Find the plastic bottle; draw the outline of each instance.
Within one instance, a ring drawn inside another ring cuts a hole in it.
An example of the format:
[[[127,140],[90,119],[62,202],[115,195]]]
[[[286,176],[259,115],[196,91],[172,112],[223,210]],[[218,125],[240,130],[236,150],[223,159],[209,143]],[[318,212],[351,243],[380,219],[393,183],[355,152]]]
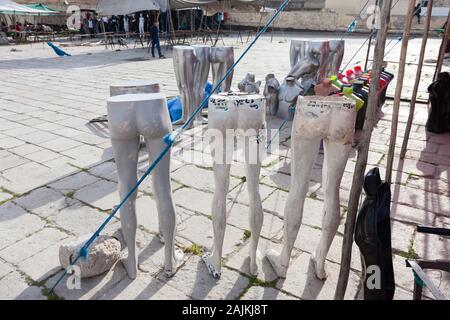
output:
[[[331,81],[333,85],[337,90],[341,90],[341,89],[343,85],[343,84],[340,80],[339,81],[337,76],[334,75],[329,78]]]
[[[359,112],[359,111],[364,105],[364,100],[354,94],[353,91],[352,87],[344,86],[342,89],[342,93],[347,97],[353,100],[355,100],[356,104],[356,111]]]
[[[346,77],[349,83],[351,83],[354,79],[355,81],[355,75],[353,71],[354,70],[347,70],[346,73]]]
[[[359,66],[355,66],[354,69],[355,78],[356,78],[360,77],[363,73],[363,71],[361,67]]]
[[[353,93],[363,100],[364,104],[362,108],[358,111],[355,124],[355,130],[359,130],[363,129],[365,118],[367,106],[368,98],[368,92],[369,91],[364,88],[364,81],[360,80],[355,80],[353,83]]]
[[[346,83],[348,83],[348,79],[346,78],[344,74],[340,73],[338,75],[338,80],[345,84]]]

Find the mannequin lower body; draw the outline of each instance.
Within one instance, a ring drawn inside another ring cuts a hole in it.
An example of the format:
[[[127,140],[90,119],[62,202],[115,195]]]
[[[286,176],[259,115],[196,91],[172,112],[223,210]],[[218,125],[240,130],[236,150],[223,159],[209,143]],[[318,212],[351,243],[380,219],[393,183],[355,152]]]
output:
[[[293,124],[292,144],[291,181],[290,189],[285,208],[284,223],[283,247],[280,254],[271,249],[266,255],[279,277],[285,277],[288,269],[290,258],[302,221],[304,202],[307,194],[311,172],[320,148],[320,140],[324,140],[324,163],[322,171],[322,186],[325,196],[322,224],[322,232],[320,242],[313,257],[314,267],[317,278],[326,279],[325,260],[328,252],[338,228],[340,219],[339,188],[351,147],[355,117],[354,106],[352,110],[333,110],[323,113],[313,110],[316,115],[310,120],[308,113],[301,115],[296,112]],[[302,102],[296,108],[303,108]]]
[[[221,267],[222,251],[225,233],[227,213],[226,206],[230,175],[230,168],[232,160],[235,136],[240,144],[244,149],[246,182],[249,195],[249,224],[251,233],[250,242],[250,271],[252,275],[257,275],[257,266],[256,259],[258,242],[263,222],[263,211],[259,189],[259,180],[262,154],[264,151],[265,143],[260,130],[265,129],[265,116],[264,97],[257,95],[242,95],[241,101],[245,101],[245,97],[249,97],[252,103],[246,102],[238,107],[234,104],[234,100],[229,101],[227,110],[223,109],[223,105],[216,109],[210,98],[208,132],[213,139],[211,143],[215,187],[212,205],[212,216],[214,240],[212,254],[206,253],[203,257],[209,272],[215,278],[221,278]],[[235,134],[240,128],[244,134]],[[216,97],[221,95],[213,95]]]
[[[108,115],[112,146],[117,167],[120,197],[122,201],[137,182],[137,165],[140,141],[140,135],[144,136],[149,157],[149,162],[152,163],[165,146],[163,136],[171,131],[170,121],[164,120],[161,126],[151,126],[156,122],[161,123],[161,118],[168,117],[167,107],[163,99],[156,99],[127,104],[123,102],[117,105],[111,104],[108,100]],[[177,264],[181,259],[181,255],[174,252],[174,241],[176,222],[175,206],[172,197],[170,177],[170,152],[162,160],[152,172],[152,185],[158,211],[159,223],[159,229],[165,241],[165,252],[164,271],[168,277],[176,270]],[[138,263],[136,244],[137,219],[136,214],[136,191],[120,209],[121,228],[128,251],[128,257],[122,261],[130,278],[135,279],[137,275]],[[130,97],[135,95],[128,95],[116,97]]]

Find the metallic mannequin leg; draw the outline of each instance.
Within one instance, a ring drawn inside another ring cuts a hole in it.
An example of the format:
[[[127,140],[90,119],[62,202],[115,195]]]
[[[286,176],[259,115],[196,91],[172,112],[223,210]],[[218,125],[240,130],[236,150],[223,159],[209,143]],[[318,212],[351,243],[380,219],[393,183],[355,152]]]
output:
[[[193,105],[195,109],[200,105],[203,99],[204,93],[204,87],[208,80],[209,73],[210,67],[210,55],[211,47],[206,45],[193,45],[197,61],[194,67],[194,101]],[[204,121],[201,111],[196,115],[196,121]],[[190,113],[194,112],[193,108]]]
[[[194,67],[197,61],[195,54],[194,48],[190,46],[173,46],[173,61],[176,79],[182,105],[182,118],[178,120],[174,124],[181,124],[186,122],[193,109],[195,100],[194,77]],[[192,127],[193,123],[189,126]]]
[[[210,59],[211,63],[213,80],[213,86],[216,86],[220,80],[224,77],[227,71],[232,65],[234,62],[234,51],[232,46],[225,46],[223,47],[211,47],[211,55]],[[229,76],[222,84],[220,88],[220,92],[226,92],[230,91],[233,77],[233,72],[231,72]]]
[[[111,139],[118,172],[120,196],[122,200],[135,184],[137,179],[137,164],[140,134],[145,137],[150,161],[159,154],[163,147],[163,136],[172,130],[165,96],[159,93],[152,94],[135,94],[114,96],[108,99],[108,122],[111,134]],[[167,275],[171,275],[175,268],[173,236],[175,229],[175,210],[171,195],[169,162],[171,157],[166,157],[153,172],[153,183],[155,196],[157,204],[160,224],[160,229],[165,237],[166,243],[166,254],[164,268]],[[122,261],[131,279],[135,279],[137,274],[136,232],[137,224],[135,208],[135,193],[126,204],[120,209],[122,231],[128,250],[128,257]]]
[[[167,277],[171,277],[182,260],[183,254],[179,251],[174,250],[174,244],[176,225],[176,218],[175,205],[172,198],[172,191],[170,177],[170,153],[168,153],[153,171],[152,174],[152,185],[158,211],[160,232],[165,242],[165,256],[164,269]],[[146,144],[149,156],[149,163],[151,164],[165,146],[165,144],[162,137],[154,138],[148,137],[150,138],[146,138]]]
[[[309,139],[305,137],[293,137],[292,143],[296,145],[292,149],[293,155],[291,164],[292,166],[292,172],[290,190],[285,207],[284,216],[284,224],[283,247],[280,255],[274,250],[268,250],[267,257],[279,277],[286,277],[292,250],[300,228],[302,220],[304,202],[308,191],[309,183],[304,182],[309,182],[312,169],[318,154],[320,145],[320,138]]]
[[[111,139],[113,151],[117,168],[118,176],[118,185],[121,201],[134,186],[137,181],[137,164],[139,149],[140,139],[139,135],[133,135],[128,139],[124,138],[120,139],[113,138]],[[127,203],[124,204],[120,210],[120,216],[122,233],[124,237],[125,243],[128,249],[128,257],[122,261],[130,278],[135,279],[137,275],[137,263],[136,240],[136,231],[137,227],[136,208],[135,204],[136,200],[136,192],[129,199]]]
[[[260,235],[263,223],[263,210],[259,188],[259,181],[261,166],[261,147],[264,148],[265,144],[260,142],[257,146],[255,142],[256,137],[245,137],[246,165],[245,166],[246,179],[249,196],[249,223],[251,234],[249,250],[250,262],[250,273],[253,275],[257,275],[258,270],[257,263],[257,249]],[[254,155],[249,153],[258,151],[257,159],[254,159]]]
[[[329,43],[330,48],[330,52],[328,60],[328,65],[326,71],[326,77],[329,77],[333,75],[337,75],[339,72],[339,70],[343,60],[345,47],[345,40],[330,40]]]
[[[322,221],[322,232],[320,242],[313,259],[315,266],[316,276],[320,279],[326,279],[325,260],[338,228],[340,219],[339,192],[339,188],[344,171],[351,148],[351,144],[344,144],[340,141],[335,141],[324,139],[324,159],[323,176],[322,185],[324,189],[325,196],[324,207],[324,213]]]

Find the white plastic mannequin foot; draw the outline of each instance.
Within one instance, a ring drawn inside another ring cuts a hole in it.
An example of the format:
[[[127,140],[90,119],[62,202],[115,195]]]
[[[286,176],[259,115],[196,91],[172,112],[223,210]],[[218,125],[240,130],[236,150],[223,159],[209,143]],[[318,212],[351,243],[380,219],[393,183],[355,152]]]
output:
[[[208,132],[213,138],[211,145],[215,186],[212,207],[212,216],[214,237],[212,253],[206,253],[203,258],[209,273],[216,278],[220,278],[221,268],[222,251],[226,225],[226,197],[229,189],[230,165],[233,155],[234,139],[237,138],[245,150],[246,176],[250,202],[249,209],[249,222],[251,234],[250,241],[250,272],[255,275],[257,274],[256,256],[258,243],[263,221],[263,213],[259,191],[259,179],[262,153],[264,149],[265,143],[260,131],[265,128],[265,96],[254,94],[219,94],[211,96],[209,103],[209,117]]]
[[[157,157],[164,146],[163,137],[173,129],[168,112],[165,95],[158,93],[152,94],[135,94],[114,96],[108,99],[108,122],[111,135],[111,140],[118,173],[120,199],[124,198],[137,182],[137,165],[140,135],[145,137],[150,163]],[[165,239],[165,254],[164,269],[169,272],[176,270],[174,247],[174,235],[176,223],[175,207],[172,198],[172,192],[170,182],[170,152],[162,160],[152,173],[153,189],[158,211],[160,228]],[[137,262],[136,239],[137,222],[135,209],[136,193],[129,198],[120,210],[122,231],[128,251],[128,257],[122,261],[131,279],[136,278],[138,266]]]
[[[331,97],[310,96],[306,97],[300,97],[292,127],[292,159],[290,192],[285,206],[284,221],[283,250],[280,254],[273,251],[268,252],[267,256],[277,274],[281,277],[285,277],[294,245],[301,225],[304,203],[308,189],[311,171],[319,150],[320,140],[324,138],[324,161],[322,185],[325,194],[324,213],[322,221],[322,232],[320,242],[313,259],[316,276],[322,280],[326,278],[325,261],[328,252],[338,227],[340,217],[339,188],[341,180],[351,147],[353,137],[356,114],[354,102],[342,97]]]

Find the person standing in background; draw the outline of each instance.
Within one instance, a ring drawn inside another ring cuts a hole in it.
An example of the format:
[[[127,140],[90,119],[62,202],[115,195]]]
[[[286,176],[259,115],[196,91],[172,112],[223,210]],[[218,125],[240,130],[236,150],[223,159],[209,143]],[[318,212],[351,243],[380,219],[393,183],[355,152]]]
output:
[[[165,57],[161,52],[160,42],[159,35],[159,23],[157,19],[153,24],[150,30],[150,36],[152,44],[152,46],[151,51],[153,59],[155,56],[154,49],[157,48],[158,52],[159,58],[165,58]]]
[[[143,37],[145,33],[145,19],[142,13],[140,13],[139,22],[139,31],[140,37]]]
[[[127,37],[128,37],[129,29],[129,19],[127,15],[124,15],[123,19],[124,31]]]

